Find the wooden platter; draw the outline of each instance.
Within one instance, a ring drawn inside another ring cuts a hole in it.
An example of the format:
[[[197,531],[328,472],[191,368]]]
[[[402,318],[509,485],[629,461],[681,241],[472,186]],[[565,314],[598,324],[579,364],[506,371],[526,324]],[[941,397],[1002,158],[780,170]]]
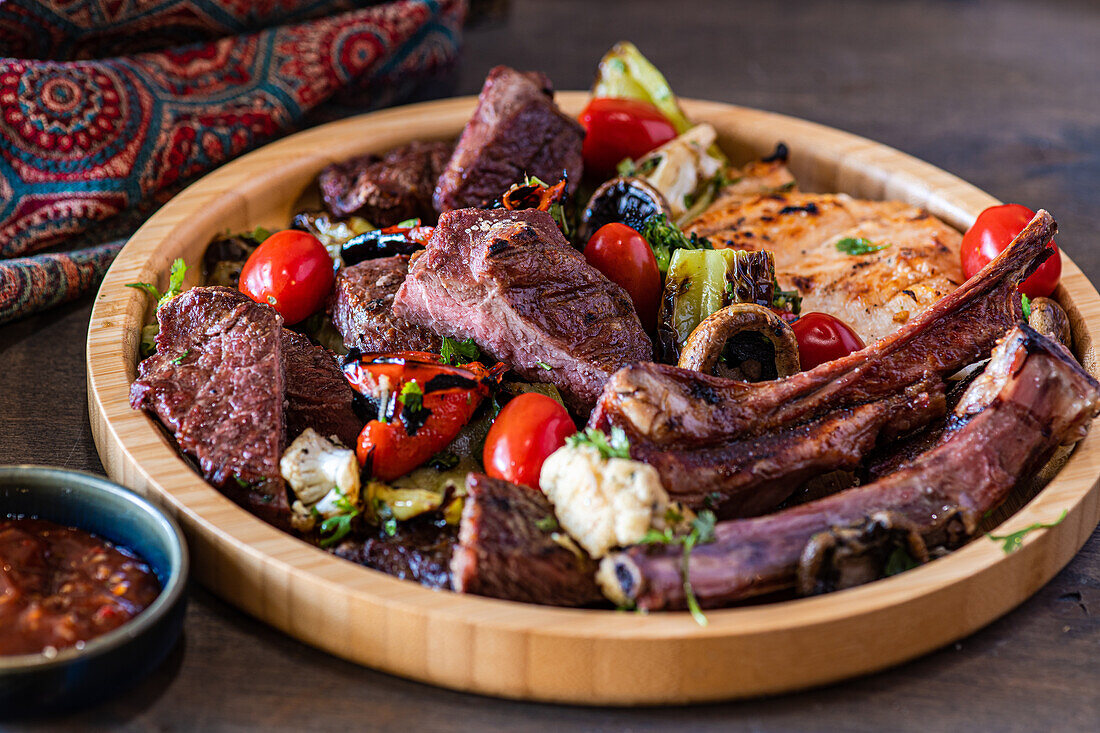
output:
[[[344,561],[274,529],[226,500],[191,469],[153,421],[128,406],[128,387],[134,377],[141,326],[152,316],[146,296],[124,283],[149,280],[164,288],[171,260],[182,256],[196,274],[204,247],[218,232],[284,227],[323,166],[361,153],[380,152],[411,139],[452,138],[472,113],[474,98],[459,98],[387,110],[315,128],[264,147],[208,175],[168,203],[135,234],[106,275],[91,315],[87,348],[90,421],[98,450],[109,476],[159,503],[179,520],[190,541],[196,577],[211,590],[252,615],[313,646],[364,665],[433,684],[490,695],[578,704],[675,704],[770,694],[831,682],[902,662],[961,638],[1006,613],[1036,591],[1070,560],[1100,521],[1100,435],[1095,429],[1077,448],[1057,476],[1030,500],[1018,499],[998,529],[1002,534],[1067,515],[1057,527],[1029,534],[1019,550],[1006,556],[999,543],[980,538],[945,558],[892,578],[829,595],[708,613],[709,625],[701,628],[685,613],[640,614],[599,610],[556,609],[434,591]],[[716,126],[722,146],[736,162],[767,154],[782,140],[791,149],[791,168],[802,187],[870,198],[894,198],[920,205],[962,230],[995,199],[957,178],[881,144],[805,121],[725,104],[686,101],[688,116]],[[1095,343],[1100,343],[1100,295],[1065,255],[1058,297],[1070,312],[1079,358],[1096,375]],[[577,114],[588,96],[574,92],[558,94],[564,110]]]

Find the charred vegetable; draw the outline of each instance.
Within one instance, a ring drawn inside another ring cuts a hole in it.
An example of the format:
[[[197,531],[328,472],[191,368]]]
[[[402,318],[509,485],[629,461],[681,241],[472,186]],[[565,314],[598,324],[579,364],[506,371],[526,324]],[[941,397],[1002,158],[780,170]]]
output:
[[[1030,300],[1030,311],[1026,316],[1029,325],[1038,332],[1055,339],[1068,347],[1072,347],[1072,339],[1069,319],[1064,309],[1054,300],[1044,297],[1038,297]]]
[[[296,215],[293,220],[292,227],[313,234],[325,247],[335,262],[339,265],[342,260],[341,249],[344,244],[356,236],[375,230],[374,226],[361,217],[353,216],[343,219],[339,219],[326,212],[303,212]]]
[[[586,243],[597,230],[609,223],[622,223],[640,232],[647,220],[658,215],[669,216],[671,212],[668,203],[658,190],[641,178],[633,177],[617,177],[606,182],[597,189],[590,199],[582,215],[578,235],[579,240]]]
[[[537,177],[527,176],[523,183],[514,184],[496,201],[483,208],[496,209],[501,208],[512,211],[534,209],[550,213],[552,217],[567,238],[570,236],[571,227],[565,206],[566,202],[568,178],[564,171],[562,180],[551,186]]]
[[[251,232],[225,236],[214,240],[205,251],[203,259],[203,275],[205,284],[236,288],[239,282],[240,274],[244,264],[256,247],[270,235],[269,231],[260,226]]]
[[[390,227],[372,230],[356,236],[344,242],[340,249],[341,256],[344,264],[350,266],[367,260],[400,255],[407,255],[422,249],[434,230],[433,226],[423,226],[420,219],[411,219]]]
[[[698,251],[679,249],[673,252],[663,295],[657,331],[658,345],[661,356],[666,362],[676,363],[688,338],[700,323],[713,313],[733,303],[753,303],[770,309],[774,299],[774,260],[770,251],[750,252],[730,249]]]
[[[769,380],[792,375],[800,371],[798,342],[791,327],[768,308],[754,303],[735,303],[708,316],[689,336],[680,355],[678,366],[710,374],[752,382]]]
[[[699,238],[694,232],[689,236],[685,235],[665,214],[659,214],[647,220],[640,231],[650,245],[654,252],[660,270],[663,275],[668,272],[673,253],[678,250],[713,250],[712,244],[705,238]]]
[[[671,210],[671,215],[681,226],[689,217],[689,212],[693,217],[707,206],[725,179],[718,176],[723,171],[724,161],[712,155],[709,150],[714,144],[718,134],[710,124],[699,124],[653,151],[637,162],[638,174],[663,195]]]

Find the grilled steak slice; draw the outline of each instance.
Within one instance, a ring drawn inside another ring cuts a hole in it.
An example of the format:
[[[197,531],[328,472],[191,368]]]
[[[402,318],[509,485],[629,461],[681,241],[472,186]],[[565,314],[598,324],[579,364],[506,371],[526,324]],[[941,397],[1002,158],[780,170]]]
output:
[[[442,340],[429,329],[411,324],[395,314],[392,309],[394,298],[408,271],[409,256],[399,255],[391,257],[369,260],[340,270],[336,276],[331,316],[335,326],[343,338],[346,347],[358,349],[365,353],[404,351],[420,351],[439,352]]]
[[[670,498],[695,510],[712,509],[719,518],[756,516],[772,510],[795,493],[801,484],[814,477],[830,471],[855,469],[877,443],[886,442],[920,427],[944,413],[943,383],[937,379],[916,385],[900,394],[853,408],[841,408],[806,424],[718,446],[683,450],[632,448],[631,456],[655,467]]]
[[[289,512],[285,487],[278,466],[285,440],[282,317],[268,305],[255,303],[237,290],[221,287],[199,287],[188,290],[161,306],[157,313],[160,330],[156,339],[157,353],[140,363],[130,393],[131,407],[152,412],[174,434],[180,449],[197,460],[205,478],[232,500],[266,520],[280,526],[289,526]]]
[[[343,541],[334,548],[334,553],[340,557],[399,578],[413,580],[431,588],[451,589],[450,561],[457,536],[457,528],[447,525],[441,528],[434,522],[439,516],[420,516],[396,524],[395,533],[391,536],[380,528],[367,528],[357,533],[357,537]]]
[[[434,221],[436,215],[432,201],[435,185],[453,151],[452,143],[416,141],[392,150],[381,157],[371,154],[357,157],[341,163],[331,164],[322,171],[318,180],[325,204],[335,216],[359,215],[379,227],[391,226],[407,219],[419,217],[426,221]]]
[[[986,355],[998,337],[1021,317],[1020,299],[1015,288],[1053,252],[1045,246],[1057,229],[1049,214],[1041,210],[1008,248],[977,275],[894,334],[858,352],[784,379],[750,384],[659,364],[635,364],[618,371],[608,382],[590,424],[604,429],[617,424],[638,444],[687,448],[718,444],[780,427],[798,424],[833,409],[881,399],[931,375],[946,376]]]
[[[652,359],[652,346],[625,290],[591,267],[580,253],[569,245],[548,213],[536,210],[507,211],[466,209],[443,214],[424,252],[414,257],[407,276],[394,301],[394,313],[442,335],[473,339],[480,348],[512,366],[526,380],[555,384],[570,408],[587,415],[607,378],[622,365]]]
[[[602,599],[594,578],[596,564],[577,546],[568,547],[554,540],[557,530],[540,528],[540,523],[554,518],[552,506],[540,492],[479,474],[470,474],[467,479],[467,494],[463,509],[458,542],[451,561],[454,590],[510,600],[561,606],[582,606]]]
[[[336,436],[345,446],[355,446],[362,424],[352,408],[353,393],[350,385],[340,369],[333,354],[325,348],[314,345],[303,335],[284,328],[282,335],[282,345],[285,368],[287,438],[292,441],[307,428],[312,428],[323,436]]]
[[[551,185],[568,176],[567,193],[573,193],[581,178],[583,129],[577,121],[561,112],[553,100],[553,89],[548,77],[538,72],[521,72],[499,65],[490,71],[482,90],[473,116],[464,129],[456,148],[434,191],[434,205],[440,213],[456,209],[479,206],[495,200],[513,184],[522,180],[525,174],[538,177]]]
[[[927,538],[941,529],[944,515],[952,515],[969,535],[976,531],[983,514],[999,505],[1016,484],[1042,465],[1060,444],[1077,442],[1100,407],[1100,385],[1058,344],[1023,325],[1012,330],[997,349],[982,378],[974,384],[954,411],[962,424],[937,447],[902,469],[878,481],[764,517],[721,522],[716,526],[714,543],[695,546],[690,556],[688,577],[701,606],[713,607],[792,585],[801,555],[815,534],[856,524],[877,512],[888,511]],[[621,601],[633,601],[646,610],[686,607],[679,548],[638,546],[604,559],[599,576],[606,591]]]

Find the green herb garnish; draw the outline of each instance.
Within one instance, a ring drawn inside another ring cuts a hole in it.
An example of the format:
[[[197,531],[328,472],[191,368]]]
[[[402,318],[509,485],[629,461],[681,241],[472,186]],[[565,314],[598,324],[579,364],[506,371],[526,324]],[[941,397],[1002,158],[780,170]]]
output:
[[[796,289],[786,290],[782,290],[779,285],[777,278],[773,278],[773,296],[772,307],[778,310],[788,310],[795,315],[799,315],[801,310],[802,302],[802,297]]]
[[[404,383],[398,399],[404,407],[404,410],[413,415],[423,409],[423,390],[415,379]]]
[[[618,458],[629,459],[629,441],[621,428],[616,426],[611,428],[610,438],[603,432],[595,428],[590,427],[567,438],[565,443],[571,447],[589,446],[597,449],[603,459]]]
[[[1001,536],[985,533],[990,540],[1002,542],[1002,549],[1005,554],[1010,554],[1021,547],[1023,539],[1031,532],[1040,529],[1051,528],[1061,523],[1067,515],[1068,510],[1063,510],[1062,514],[1054,521],[1050,523],[1036,523],[1010,534]]]
[[[339,513],[324,520],[320,526],[320,533],[330,535],[322,539],[321,546],[328,547],[337,542],[347,535],[351,528],[351,522],[360,513],[358,507],[344,494],[334,487],[337,492],[338,496],[334,503]]]
[[[837,241],[835,247],[841,252],[848,255],[862,255],[872,253],[884,249],[890,245],[888,243],[880,244],[876,244],[865,238],[858,238],[846,237]]]
[[[892,552],[888,558],[884,570],[885,576],[889,577],[914,568],[920,564],[902,547],[896,547]]]
[[[180,356],[172,360],[171,359],[172,363],[176,365],[180,365],[189,354],[191,350],[187,349]]]
[[[399,222],[396,226],[400,228],[413,228],[421,226],[421,218],[411,218]]]
[[[678,545],[682,546],[681,567],[682,582],[688,609],[696,623],[705,627],[708,621],[699,604],[689,578],[690,556],[693,549],[696,545],[709,543],[715,541],[716,515],[708,510],[703,510],[691,523],[691,530],[685,535],[677,535],[671,527],[666,527],[662,532],[651,528],[640,541],[639,544],[651,544]]]
[[[162,294],[157,287],[150,283],[145,282],[127,283],[125,287],[130,287],[144,291],[156,300],[158,308],[169,300],[178,295],[181,291],[187,268],[183,259],[178,258],[173,261],[170,271],[169,288]]]
[[[1030,319],[1031,311],[1031,301],[1027,295],[1021,292],[1021,302],[1023,317],[1026,322]]]
[[[463,365],[480,359],[481,351],[471,337],[460,341],[444,336],[440,352],[444,364],[453,365]]]
[[[549,515],[536,521],[535,525],[540,531],[549,532],[557,531],[560,527],[554,515]]]
[[[547,363],[543,361],[539,360],[534,363],[543,370],[549,371],[553,369],[553,367]]]
[[[708,239],[699,237],[693,233],[689,236],[685,235],[665,214],[656,214],[645,220],[640,232],[653,250],[660,272],[664,275],[668,270],[673,251],[677,249],[696,250],[709,250],[714,248]]]
[[[257,226],[250,232],[243,233],[239,236],[246,239],[250,239],[257,244],[262,244],[265,240],[271,236],[271,232],[263,226]]]

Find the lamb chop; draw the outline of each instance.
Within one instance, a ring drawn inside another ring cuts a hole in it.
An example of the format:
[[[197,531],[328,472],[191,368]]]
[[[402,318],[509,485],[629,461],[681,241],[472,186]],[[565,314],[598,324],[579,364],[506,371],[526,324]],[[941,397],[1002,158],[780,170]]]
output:
[[[462,339],[471,338],[485,352],[512,366],[525,380],[555,384],[568,406],[581,414],[588,414],[607,378],[622,365],[652,359],[652,345],[642,326],[626,291],[596,270],[566,241],[549,213],[532,209],[516,211],[467,209],[443,214],[424,251],[413,257],[408,274],[392,303],[395,315],[438,334]]]
[[[971,385],[953,412],[959,426],[945,435],[941,443],[900,470],[872,483],[763,517],[722,522],[714,527],[715,542],[694,547],[686,570],[692,591],[702,607],[715,607],[793,585],[802,559],[812,565],[825,537],[832,540],[874,515],[876,522],[893,522],[932,545],[943,542],[946,529],[952,529],[959,539],[974,534],[984,513],[998,506],[1015,486],[1045,462],[1059,445],[1078,441],[1100,409],[1100,385],[1074,359],[1066,348],[1022,324],[1012,329],[998,346],[982,376]],[[687,603],[680,548],[667,546],[637,546],[605,558],[599,571],[604,592],[622,604],[634,603],[647,610],[684,608]]]
[[[1058,228],[1050,215],[1042,209],[1006,250],[966,283],[891,336],[862,350],[785,379],[751,384],[654,363],[631,364],[611,376],[589,424],[605,430],[618,425],[639,447],[692,448],[717,445],[781,427],[800,424],[833,409],[854,406],[888,396],[932,375],[945,377],[986,355],[998,337],[1021,317],[1021,304],[1015,288],[1054,251],[1046,246]]]

